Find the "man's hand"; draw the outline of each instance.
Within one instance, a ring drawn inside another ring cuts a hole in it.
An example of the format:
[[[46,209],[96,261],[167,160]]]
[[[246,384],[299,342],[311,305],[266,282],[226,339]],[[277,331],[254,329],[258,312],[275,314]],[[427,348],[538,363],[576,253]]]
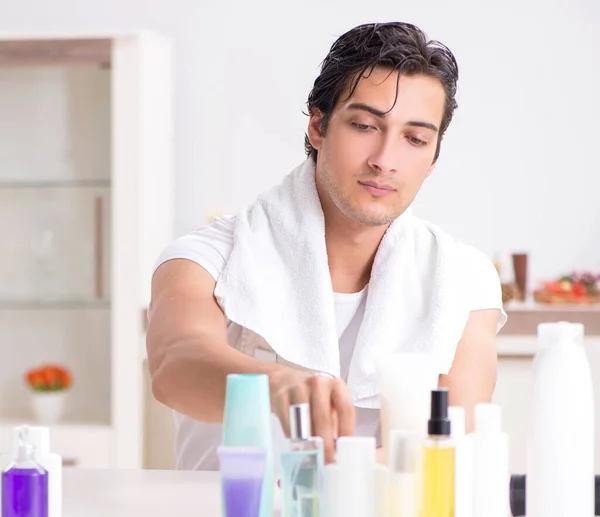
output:
[[[271,399],[272,411],[279,417],[285,436],[290,437],[289,407],[293,404],[308,403],[311,409],[311,418],[313,435],[322,437],[324,444],[325,463],[330,463],[334,461],[335,449],[335,440],[341,436],[354,436],[355,424],[355,409],[349,392],[343,381],[337,378],[322,377],[310,373],[287,369],[270,374],[271,386]]]

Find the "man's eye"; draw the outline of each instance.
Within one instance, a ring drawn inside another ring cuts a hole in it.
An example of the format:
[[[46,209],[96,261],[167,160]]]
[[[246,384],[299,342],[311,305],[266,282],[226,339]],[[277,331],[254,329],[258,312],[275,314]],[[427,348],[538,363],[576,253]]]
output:
[[[410,142],[411,143],[416,146],[422,146],[427,144],[427,142],[416,137],[409,136],[408,138]]]
[[[366,131],[374,128],[373,126],[366,124],[359,123],[353,122],[353,126],[354,126],[361,131]]]

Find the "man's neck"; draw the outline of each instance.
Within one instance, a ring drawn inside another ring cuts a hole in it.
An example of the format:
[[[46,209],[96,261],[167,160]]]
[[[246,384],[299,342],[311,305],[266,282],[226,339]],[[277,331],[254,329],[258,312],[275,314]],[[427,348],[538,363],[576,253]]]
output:
[[[359,292],[368,284],[375,255],[388,226],[371,227],[350,221],[339,212],[335,214],[325,214],[325,234],[328,258],[328,263],[334,292],[341,293],[350,293]]]

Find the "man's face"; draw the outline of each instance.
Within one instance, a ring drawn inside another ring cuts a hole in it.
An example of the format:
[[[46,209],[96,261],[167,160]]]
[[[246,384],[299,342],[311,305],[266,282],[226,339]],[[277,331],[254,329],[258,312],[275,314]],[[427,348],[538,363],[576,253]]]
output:
[[[404,212],[414,199],[424,181],[432,171],[439,130],[444,111],[445,93],[439,80],[425,75],[401,76],[399,80],[397,72],[390,73],[389,69],[376,69],[367,77],[362,77],[351,98],[344,92],[331,115],[325,135],[320,134],[321,112],[311,113],[308,134],[312,145],[318,150],[317,173],[317,184],[324,210],[334,207],[352,221],[364,225],[374,226],[387,225]]]

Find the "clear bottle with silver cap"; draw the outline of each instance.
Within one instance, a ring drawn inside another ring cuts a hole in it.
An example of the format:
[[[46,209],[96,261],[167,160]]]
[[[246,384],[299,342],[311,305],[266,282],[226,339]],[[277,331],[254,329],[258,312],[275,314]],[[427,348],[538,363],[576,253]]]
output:
[[[321,481],[324,464],[323,442],[322,438],[313,436],[309,403],[290,405],[290,437],[281,455],[281,517],[318,517],[320,513],[321,493]]]

